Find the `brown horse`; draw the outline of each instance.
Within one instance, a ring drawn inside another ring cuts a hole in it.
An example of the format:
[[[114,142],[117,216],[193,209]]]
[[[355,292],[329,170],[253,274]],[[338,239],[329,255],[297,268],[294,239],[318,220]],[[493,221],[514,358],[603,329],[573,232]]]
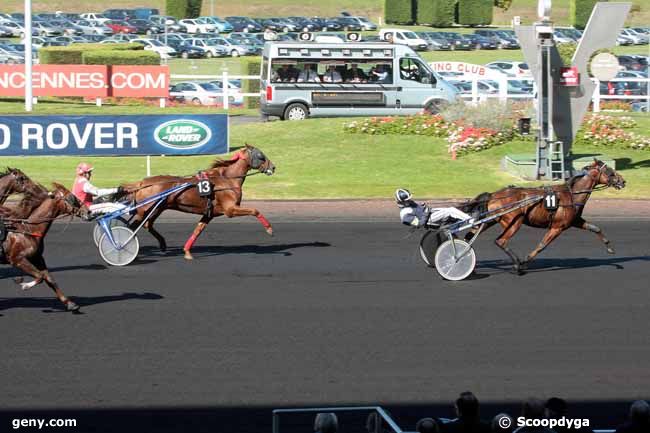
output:
[[[7,167],[5,172],[0,173],[0,205],[4,204],[7,198],[13,194],[25,192],[25,181],[28,177],[23,172],[18,169]]]
[[[242,188],[249,171],[252,169],[270,176],[275,172],[275,165],[258,149],[247,144],[228,161],[218,160],[208,169],[195,176],[186,177],[166,176],[155,176],[144,179],[138,183],[123,185],[124,189],[137,202],[174,187],[188,182],[197,185],[200,180],[209,180],[213,188],[212,194],[208,197],[201,197],[197,187],[193,186],[175,194],[170,195],[161,205],[154,209],[154,204],[144,206],[138,209],[131,226],[139,225],[148,216],[145,228],[158,240],[161,251],[166,251],[166,242],[163,236],[154,229],[154,223],[164,210],[171,209],[183,212],[203,215],[184,247],[184,258],[190,260],[194,259],[190,251],[194,243],[207,225],[215,217],[224,215],[230,218],[242,216],[255,216],[262,224],[269,235],[274,234],[271,225],[257,209],[240,206],[242,198]]]
[[[518,273],[522,273],[533,259],[564,231],[571,227],[577,228],[595,233],[607,249],[607,253],[614,254],[614,249],[599,227],[586,221],[582,216],[584,208],[591,194],[598,185],[620,189],[625,188],[625,180],[611,168],[598,159],[592,164],[583,168],[583,172],[561,185],[552,186],[558,201],[557,211],[548,211],[541,199],[545,193],[545,187],[533,188],[509,187],[493,193],[483,193],[461,208],[467,212],[486,211],[496,212],[523,200],[533,199],[529,204],[507,213],[487,225],[500,224],[504,231],[494,242],[513,260],[513,269]],[[518,257],[508,246],[508,242],[516,233],[523,224],[533,227],[548,229],[546,234],[534,250],[529,253],[522,263]],[[534,198],[540,196],[540,201]]]
[[[48,232],[53,221],[64,215],[77,215],[83,217],[87,217],[88,211],[71,192],[61,185],[54,183],[54,189],[44,201],[39,197],[30,197],[39,203],[26,219],[20,217],[10,216],[3,218],[8,227],[8,233],[2,244],[6,262],[16,268],[34,277],[34,281],[27,283],[23,283],[21,278],[17,280],[23,290],[27,290],[44,281],[55,292],[57,297],[66,307],[70,311],[77,311],[79,306],[67,298],[63,293],[49,273],[43,256],[44,248],[44,239]]]
[[[0,216],[10,215],[15,218],[26,218],[41,202],[47,198],[49,193],[45,187],[33,181],[19,169],[8,168],[6,173],[0,175]],[[4,206],[3,205],[8,196],[16,193],[23,194],[22,198],[17,204]]]

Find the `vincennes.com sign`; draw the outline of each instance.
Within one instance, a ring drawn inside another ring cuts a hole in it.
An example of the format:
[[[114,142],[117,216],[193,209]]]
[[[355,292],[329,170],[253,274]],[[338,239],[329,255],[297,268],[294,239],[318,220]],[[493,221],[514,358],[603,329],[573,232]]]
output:
[[[185,116],[173,115],[107,116],[7,116],[0,118],[0,156],[85,155],[90,156],[157,155],[177,155],[222,154],[228,152],[228,116],[223,114],[189,115]]]
[[[169,97],[169,70],[167,66],[130,66],[80,65],[34,65],[33,70],[32,84],[34,96],[51,96],[120,97]],[[26,79],[23,65],[0,65],[0,96],[24,96]]]

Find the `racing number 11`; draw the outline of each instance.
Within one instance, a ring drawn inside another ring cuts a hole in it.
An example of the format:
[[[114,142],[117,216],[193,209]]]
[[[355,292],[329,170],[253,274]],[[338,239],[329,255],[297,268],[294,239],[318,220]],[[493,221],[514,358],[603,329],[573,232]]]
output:
[[[546,208],[549,209],[553,209],[557,208],[557,199],[555,194],[549,194],[545,196]]]

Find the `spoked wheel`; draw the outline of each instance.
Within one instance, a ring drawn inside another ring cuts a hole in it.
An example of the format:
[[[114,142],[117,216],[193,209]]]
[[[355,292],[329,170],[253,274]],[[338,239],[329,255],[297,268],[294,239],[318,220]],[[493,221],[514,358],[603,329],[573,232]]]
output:
[[[112,228],[112,236],[119,248],[117,250],[106,234],[108,233],[103,233],[100,239],[98,248],[102,259],[107,263],[113,266],[125,266],[131,263],[137,257],[139,250],[139,242],[137,236],[133,236],[134,232],[130,229],[126,227],[117,226]]]
[[[429,267],[434,267],[435,259],[435,253],[440,245],[441,241],[440,237],[438,233],[434,231],[427,231],[422,237],[420,241],[419,248],[420,256],[425,263]]]
[[[435,266],[437,271],[441,277],[447,280],[456,281],[462,280],[466,278],[474,271],[476,263],[476,258],[474,250],[468,242],[458,239],[444,241],[438,248],[435,255]]]
[[[99,246],[100,238],[104,232],[99,223],[95,223],[93,231],[93,240],[96,246]],[[109,226],[111,229],[117,226],[128,227],[128,223],[125,219],[121,217],[110,219]]]

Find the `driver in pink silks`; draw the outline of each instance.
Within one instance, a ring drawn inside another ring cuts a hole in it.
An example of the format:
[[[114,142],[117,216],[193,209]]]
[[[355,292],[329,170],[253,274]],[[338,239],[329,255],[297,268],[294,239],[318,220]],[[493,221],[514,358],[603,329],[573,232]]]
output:
[[[81,202],[89,208],[91,216],[95,216],[116,211],[126,208],[124,204],[115,202],[93,203],[94,198],[102,197],[113,194],[121,194],[123,191],[122,187],[101,189],[94,186],[90,181],[94,167],[87,163],[83,162],[78,164],[76,171],[77,176],[74,181],[72,192]]]

